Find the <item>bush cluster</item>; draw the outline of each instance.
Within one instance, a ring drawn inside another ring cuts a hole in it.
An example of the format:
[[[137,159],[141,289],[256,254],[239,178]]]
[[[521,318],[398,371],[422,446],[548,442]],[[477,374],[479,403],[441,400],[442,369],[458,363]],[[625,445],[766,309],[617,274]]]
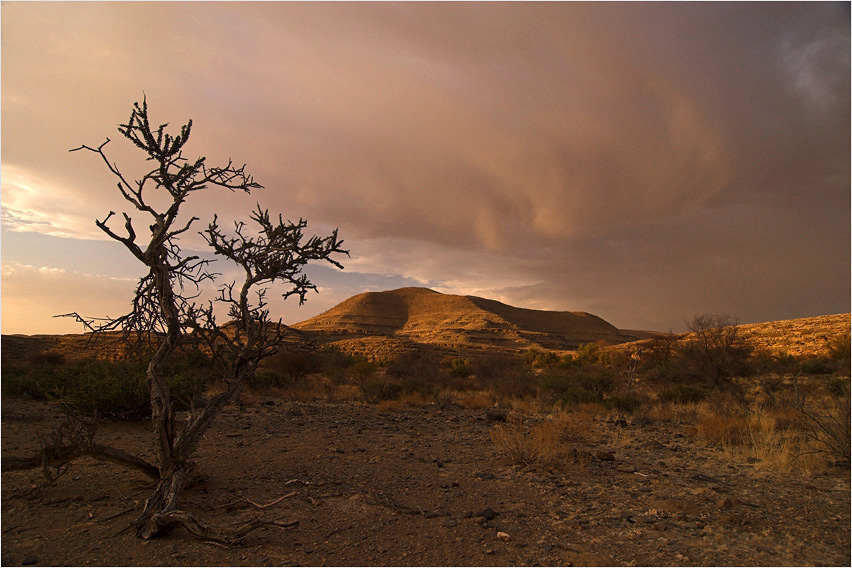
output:
[[[2,373],[2,391],[5,396],[18,396],[59,403],[73,413],[128,420],[139,420],[149,417],[151,413],[147,388],[146,365],[142,360],[108,361],[95,360],[66,363],[62,360],[47,358],[26,366],[4,366]],[[185,355],[174,358],[166,365],[164,370],[172,394],[179,407],[189,407],[216,377],[211,363],[201,355]]]

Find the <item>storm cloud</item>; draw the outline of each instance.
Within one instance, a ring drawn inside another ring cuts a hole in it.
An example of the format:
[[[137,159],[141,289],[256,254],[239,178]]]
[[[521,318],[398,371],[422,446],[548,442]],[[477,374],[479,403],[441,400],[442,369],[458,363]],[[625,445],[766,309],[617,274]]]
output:
[[[245,216],[255,202],[292,218],[306,217],[319,233],[337,226],[353,254],[344,273],[313,271],[324,292],[299,311],[281,305],[286,321],[300,321],[356,292],[401,284],[426,285],[445,292],[482,295],[530,308],[590,311],[623,328],[678,329],[696,313],[717,312],[757,321],[850,311],[850,41],[848,4],[808,3],[4,3],[2,7],[3,262],[46,267],[39,245],[47,235],[79,246],[78,264],[86,265],[92,239],[102,239],[92,220],[123,206],[100,163],[67,149],[113,138],[108,148],[117,162],[131,164],[135,157],[114,132],[144,91],[154,120],[173,123],[194,119],[191,151],[244,164],[266,188],[251,198],[218,194],[195,206],[199,215]],[[56,259],[48,266],[72,272],[75,268]],[[3,333],[15,332],[14,322],[4,316]]]

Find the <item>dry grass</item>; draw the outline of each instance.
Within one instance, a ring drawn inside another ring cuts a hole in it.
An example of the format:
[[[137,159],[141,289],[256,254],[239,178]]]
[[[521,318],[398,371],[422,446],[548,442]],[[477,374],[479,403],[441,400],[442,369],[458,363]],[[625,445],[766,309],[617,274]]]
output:
[[[512,463],[517,465],[541,467],[558,467],[564,465],[570,457],[570,451],[561,440],[557,426],[551,421],[542,422],[531,427],[527,427],[522,417],[514,413],[506,423],[497,425],[492,429],[491,437],[499,453]]]
[[[463,395],[458,398],[458,404],[467,409],[473,409],[486,408],[493,405],[493,397],[489,391],[477,391],[469,393]]]
[[[509,402],[509,406],[515,411],[522,414],[531,415],[538,413],[541,409],[542,405],[538,399],[529,399],[526,398],[522,399],[514,399]]]
[[[334,396],[335,400],[342,401],[353,401],[361,399],[361,393],[360,389],[357,385],[343,384],[336,387]]]
[[[598,403],[593,402],[591,403],[582,403],[573,407],[574,412],[581,413],[586,413],[592,416],[607,416],[611,414],[612,410]]]
[[[746,417],[734,415],[713,415],[705,417],[696,427],[698,437],[714,447],[725,447],[733,445],[743,445],[748,439],[753,427],[752,420]]]
[[[556,414],[553,419],[558,429],[560,437],[563,441],[571,443],[577,443],[584,442],[590,438],[595,437],[599,435],[599,427],[595,419],[594,415],[584,410],[578,410],[574,412],[568,412],[562,411]]]
[[[403,403],[398,400],[393,399],[389,399],[378,402],[377,409],[382,412],[396,412],[400,411],[404,409]]]
[[[696,438],[726,454],[733,461],[752,463],[758,469],[786,472],[796,471],[807,474],[823,469],[833,462],[837,452],[825,443],[825,439],[814,435],[812,425],[808,424],[807,416],[794,408],[784,407],[773,409],[764,407],[742,408],[740,414],[716,413],[716,405],[702,404],[693,409],[697,416],[693,432]],[[823,401],[826,409],[831,401]],[[848,425],[848,418],[844,423]]]
[[[401,404],[407,407],[421,407],[429,405],[432,402],[426,398],[421,392],[414,391],[410,392],[404,393],[397,399]]]
[[[581,452],[577,451],[575,444],[584,440],[596,427],[593,416],[586,412],[570,413],[564,411],[535,424],[528,424],[520,413],[512,413],[506,423],[495,425],[491,432],[491,436],[499,454],[515,465],[530,466],[537,468],[564,469],[579,463]]]

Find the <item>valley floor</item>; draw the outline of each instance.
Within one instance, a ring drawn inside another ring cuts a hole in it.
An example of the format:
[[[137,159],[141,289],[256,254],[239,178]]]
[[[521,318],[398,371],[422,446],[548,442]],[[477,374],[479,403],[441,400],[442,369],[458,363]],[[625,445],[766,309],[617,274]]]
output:
[[[185,507],[210,523],[227,526],[257,516],[270,520],[300,521],[296,528],[265,527],[249,534],[242,545],[230,547],[196,540],[181,530],[149,543],[138,539],[128,527],[150,493],[143,478],[121,467],[82,459],[49,487],[39,471],[2,474],[2,565],[527,565],[767,565],[850,565],[850,469],[839,468],[813,476],[759,470],[756,465],[735,461],[685,435],[685,426],[673,421],[623,424],[598,416],[600,434],[588,450],[612,452],[614,461],[591,459],[562,471],[544,471],[505,464],[497,455],[484,409],[426,407],[386,412],[360,403],[307,403],[264,400],[243,410],[230,406],[208,433],[198,452],[204,480],[185,492]],[[59,411],[47,404],[3,398],[2,455],[32,454],[38,447],[38,437],[62,420]],[[139,453],[150,447],[148,424],[106,423],[96,440]]]

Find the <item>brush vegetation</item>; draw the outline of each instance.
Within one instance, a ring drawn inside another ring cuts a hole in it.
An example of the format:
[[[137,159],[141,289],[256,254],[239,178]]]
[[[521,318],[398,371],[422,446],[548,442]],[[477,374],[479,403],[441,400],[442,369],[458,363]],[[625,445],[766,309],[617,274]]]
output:
[[[737,328],[728,318],[704,317],[692,321],[693,333],[683,336],[662,335],[642,342],[617,346],[591,342],[568,354],[536,349],[514,354],[491,352],[450,356],[428,348],[404,352],[388,359],[371,359],[328,345],[312,351],[282,351],[264,361],[246,384],[239,405],[270,397],[306,401],[360,400],[389,412],[414,407],[508,408],[511,412],[509,420],[494,427],[493,440],[499,453],[514,463],[552,467],[579,463],[577,448],[593,430],[590,416],[601,414],[639,422],[680,420],[690,437],[737,459],[776,469],[810,471],[816,467],[850,464],[850,337],[848,333],[826,338],[823,354],[802,356],[753,349],[737,335]],[[144,361],[66,361],[60,354],[45,352],[18,364],[3,365],[2,394],[53,401],[75,414],[125,420],[140,420],[151,416],[146,386]],[[165,371],[179,408],[189,409],[217,389],[217,374],[210,360],[197,352],[174,357]]]

